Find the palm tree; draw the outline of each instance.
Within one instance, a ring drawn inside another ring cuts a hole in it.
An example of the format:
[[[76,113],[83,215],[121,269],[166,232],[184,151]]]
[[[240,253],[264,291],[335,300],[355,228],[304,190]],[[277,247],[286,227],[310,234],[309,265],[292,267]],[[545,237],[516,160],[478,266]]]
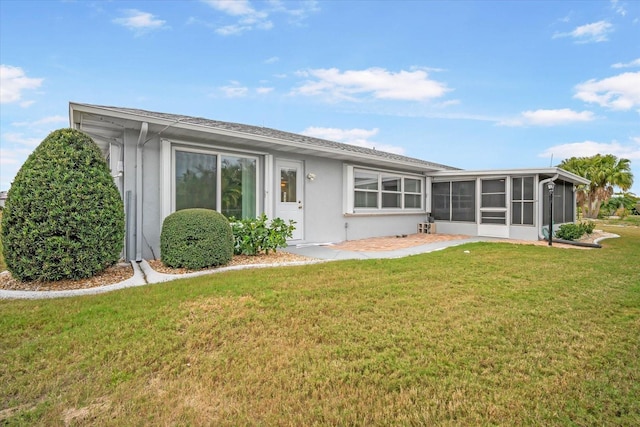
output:
[[[614,187],[618,187],[623,191],[629,190],[633,183],[633,174],[631,173],[630,160],[626,159],[619,159],[615,156],[610,154],[604,155],[599,154],[589,157],[573,157],[562,161],[558,166],[561,168],[590,180],[590,184],[579,186],[577,190],[577,203],[583,206],[584,216],[588,218],[597,218],[602,203],[607,201],[614,194]]]

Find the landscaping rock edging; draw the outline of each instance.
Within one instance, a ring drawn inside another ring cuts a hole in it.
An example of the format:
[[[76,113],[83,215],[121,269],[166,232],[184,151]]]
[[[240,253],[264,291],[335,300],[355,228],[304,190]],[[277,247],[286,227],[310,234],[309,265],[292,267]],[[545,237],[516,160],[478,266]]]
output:
[[[4,290],[0,289],[0,299],[46,299],[70,297],[99,294],[127,288],[142,286],[167,282],[183,278],[187,278],[200,276],[228,271],[285,266],[306,265],[327,262],[326,260],[297,261],[293,262],[264,264],[242,265],[205,270],[195,272],[180,274],[174,274],[160,273],[152,269],[146,259],[139,262],[130,261],[134,272],[132,277],[121,282],[114,284],[89,288],[68,290],[31,291],[11,290]]]

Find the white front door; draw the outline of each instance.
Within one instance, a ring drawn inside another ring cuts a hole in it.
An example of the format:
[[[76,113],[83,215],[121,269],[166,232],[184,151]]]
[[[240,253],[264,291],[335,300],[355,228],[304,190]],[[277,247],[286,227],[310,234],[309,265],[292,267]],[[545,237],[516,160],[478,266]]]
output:
[[[298,161],[284,160],[276,160],[276,189],[275,194],[277,195],[276,208],[276,216],[286,221],[292,220],[295,221],[295,229],[291,240],[303,240],[304,236],[304,198],[303,163]]]

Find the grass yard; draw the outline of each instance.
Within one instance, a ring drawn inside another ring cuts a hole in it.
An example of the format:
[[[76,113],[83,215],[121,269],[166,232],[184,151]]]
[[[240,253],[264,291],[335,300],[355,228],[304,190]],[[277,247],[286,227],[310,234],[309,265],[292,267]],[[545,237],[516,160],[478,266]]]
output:
[[[32,301],[0,301],[0,424],[15,425],[434,425],[640,425],[640,227],[609,228],[624,237],[604,241],[604,250],[584,250],[492,243],[476,243],[403,259],[337,262],[306,266],[232,272],[80,298]]]

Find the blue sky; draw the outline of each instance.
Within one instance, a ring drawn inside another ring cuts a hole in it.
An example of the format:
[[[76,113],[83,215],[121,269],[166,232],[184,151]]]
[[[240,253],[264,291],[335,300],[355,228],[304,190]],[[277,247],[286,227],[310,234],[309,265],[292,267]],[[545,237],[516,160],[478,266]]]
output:
[[[0,0],[0,190],[7,190],[24,160],[50,131],[68,126],[68,101],[144,109],[264,126],[393,152],[466,169],[547,167],[569,157],[608,153],[631,160],[635,181],[632,191],[640,196],[640,2],[636,1],[152,1],[26,1]]]

